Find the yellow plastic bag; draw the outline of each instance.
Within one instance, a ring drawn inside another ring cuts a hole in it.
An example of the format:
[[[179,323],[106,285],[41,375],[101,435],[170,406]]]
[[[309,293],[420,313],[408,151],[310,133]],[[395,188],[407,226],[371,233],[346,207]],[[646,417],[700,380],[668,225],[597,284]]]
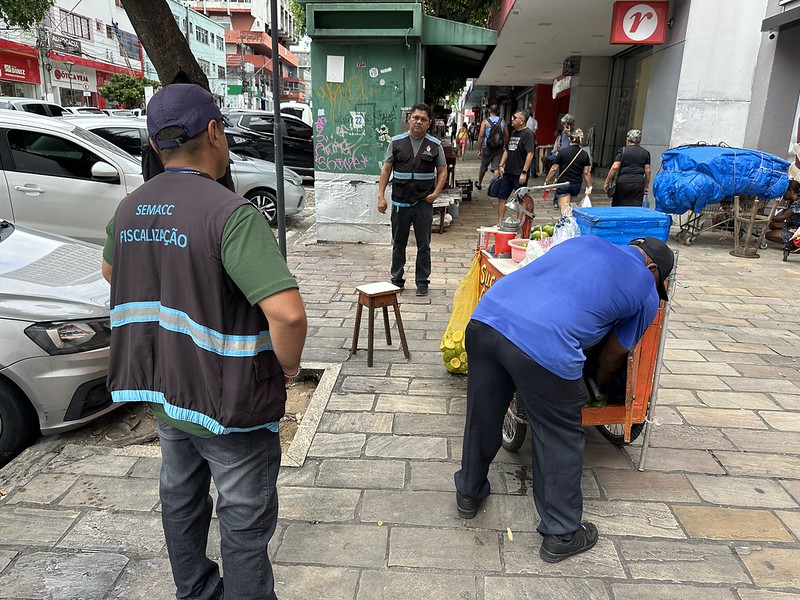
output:
[[[454,294],[452,313],[440,345],[440,349],[445,367],[450,373],[467,374],[467,354],[464,347],[465,335],[465,329],[478,300],[480,265],[480,255],[476,254],[468,272],[460,282]]]

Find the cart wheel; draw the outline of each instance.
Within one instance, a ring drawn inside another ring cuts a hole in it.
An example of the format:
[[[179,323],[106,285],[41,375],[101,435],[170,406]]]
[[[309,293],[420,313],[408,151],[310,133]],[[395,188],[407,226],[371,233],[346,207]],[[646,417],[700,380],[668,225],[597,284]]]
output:
[[[624,441],[624,426],[620,424],[614,425],[598,425],[597,428],[606,439],[614,445],[621,447],[629,444]],[[644,423],[633,423],[631,430],[631,442],[633,442],[642,432],[644,428]]]
[[[767,241],[762,241],[759,246],[760,249],[763,250],[767,249],[769,246]]]
[[[510,452],[517,452],[524,442],[527,430],[527,423],[521,423],[515,418],[515,414],[519,417],[524,419],[524,411],[520,412],[517,401],[516,393],[503,419],[502,432],[502,447]]]
[[[685,241],[684,240],[688,234],[688,232],[684,230],[680,230],[675,236],[677,241],[681,242]]]
[[[685,244],[688,246],[692,245],[696,239],[697,235],[696,234],[694,235],[688,236],[685,241]]]

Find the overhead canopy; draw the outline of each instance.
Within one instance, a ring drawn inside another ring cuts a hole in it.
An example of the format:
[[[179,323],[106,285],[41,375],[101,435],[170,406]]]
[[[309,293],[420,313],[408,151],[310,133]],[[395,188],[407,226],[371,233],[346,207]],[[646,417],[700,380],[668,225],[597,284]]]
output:
[[[800,7],[797,7],[786,10],[783,12],[763,20],[761,27],[761,31],[779,31],[784,28],[797,24],[800,19]]]
[[[426,76],[479,77],[497,42],[497,31],[424,15],[423,20],[421,41],[427,52]]]

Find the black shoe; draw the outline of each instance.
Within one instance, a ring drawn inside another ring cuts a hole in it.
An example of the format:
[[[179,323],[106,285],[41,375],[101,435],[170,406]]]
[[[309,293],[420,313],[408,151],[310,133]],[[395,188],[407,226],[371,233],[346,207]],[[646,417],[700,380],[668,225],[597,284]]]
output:
[[[427,285],[418,285],[416,291],[416,296],[421,296],[419,297],[427,296],[429,291]]]
[[[404,289],[404,282],[397,282],[393,280],[391,281],[392,285],[393,285],[401,289],[401,290]]]
[[[471,519],[475,517],[482,500],[469,497],[469,496],[464,495],[457,491],[456,494],[456,501],[458,514],[460,518],[467,519]]]
[[[545,535],[540,550],[540,557],[545,561],[549,563],[555,563],[588,550],[592,548],[597,542],[598,538],[598,532],[596,526],[589,522],[584,522],[577,531],[575,531],[569,539],[565,541],[564,536],[552,535]]]
[[[476,182],[475,187],[477,190],[481,190],[482,188],[481,184],[477,183]]]

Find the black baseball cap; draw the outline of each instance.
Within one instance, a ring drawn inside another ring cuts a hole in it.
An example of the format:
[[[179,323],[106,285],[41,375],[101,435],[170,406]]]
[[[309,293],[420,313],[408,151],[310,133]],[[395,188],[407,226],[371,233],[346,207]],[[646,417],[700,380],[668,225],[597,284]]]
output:
[[[665,301],[670,301],[665,288],[663,282],[672,272],[674,265],[674,255],[672,251],[665,243],[658,239],[653,237],[646,237],[633,239],[629,244],[641,248],[657,266],[659,273],[656,283],[656,287],[659,297]]]
[[[211,93],[197,84],[181,83],[166,85],[152,97],[147,107],[147,127],[149,136],[159,149],[175,148],[203,132],[211,120],[222,120],[225,125],[229,125],[217,106]],[[174,139],[162,140],[155,139],[158,133],[167,127],[178,127],[184,130],[184,134]]]

